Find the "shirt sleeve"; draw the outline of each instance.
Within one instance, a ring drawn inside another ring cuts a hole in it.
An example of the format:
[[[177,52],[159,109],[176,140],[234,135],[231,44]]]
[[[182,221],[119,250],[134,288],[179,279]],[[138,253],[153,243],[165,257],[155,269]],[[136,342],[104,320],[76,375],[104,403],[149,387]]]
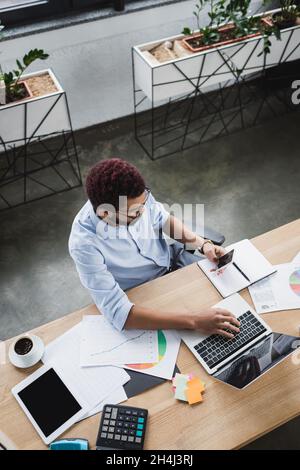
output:
[[[79,248],[70,249],[70,254],[75,263],[82,285],[88,289],[97,307],[114,327],[120,331],[123,329],[131,308],[134,304],[130,302],[126,294],[120,287],[113,276],[108,270],[101,252],[92,246],[85,245]]]
[[[148,201],[151,219],[154,229],[161,229],[167,221],[170,215],[166,210],[163,205],[163,204],[157,201],[156,200],[150,192],[149,200]]]

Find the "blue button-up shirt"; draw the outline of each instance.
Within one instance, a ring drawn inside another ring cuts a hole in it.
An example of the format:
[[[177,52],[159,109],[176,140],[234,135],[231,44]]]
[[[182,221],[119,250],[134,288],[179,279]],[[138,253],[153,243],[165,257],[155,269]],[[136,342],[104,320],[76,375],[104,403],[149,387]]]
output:
[[[74,219],[69,240],[69,248],[70,254],[74,261],[82,284],[88,289],[94,301],[98,308],[114,326],[117,330],[122,330],[132,305],[124,291],[128,289],[155,278],[167,272],[170,264],[170,255],[169,246],[162,232],[162,228],[169,216],[162,204],[156,201],[150,192],[143,214],[133,223],[128,226],[122,225],[112,226],[97,217],[90,202],[86,203]]]

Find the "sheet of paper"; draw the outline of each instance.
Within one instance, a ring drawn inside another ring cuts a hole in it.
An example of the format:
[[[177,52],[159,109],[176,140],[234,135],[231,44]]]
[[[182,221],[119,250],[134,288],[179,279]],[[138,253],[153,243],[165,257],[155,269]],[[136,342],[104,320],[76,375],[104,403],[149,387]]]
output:
[[[179,335],[175,331],[167,330],[158,330],[158,346],[159,358],[158,362],[151,364],[124,364],[124,368],[135,370],[142,373],[171,380],[170,379],[172,378],[181,340]]]
[[[128,398],[123,387],[118,387],[115,391],[111,392],[109,396],[104,400],[101,402],[94,408],[88,413],[79,420],[80,421],[101,412],[103,409],[105,404],[109,403],[110,404],[118,404],[127,400]]]
[[[84,367],[103,365],[115,365],[122,366],[123,362],[134,363],[152,363],[158,361],[158,342],[157,331],[149,330],[130,330],[119,332],[107,321],[103,315],[88,315],[83,317],[82,324],[80,347],[80,365]]]
[[[82,396],[92,409],[111,394],[110,393],[125,384],[130,378],[126,371],[118,367],[113,367],[109,366],[94,368],[81,368],[79,363],[80,349],[81,323],[79,323],[62,335],[47,345],[42,360],[45,364],[52,364],[60,374],[62,378],[66,377],[66,381]]]
[[[294,260],[292,263],[288,263],[275,266],[277,272],[269,277],[258,282],[249,287],[249,291],[256,309],[257,313],[263,313],[300,308],[300,262],[295,264]]]

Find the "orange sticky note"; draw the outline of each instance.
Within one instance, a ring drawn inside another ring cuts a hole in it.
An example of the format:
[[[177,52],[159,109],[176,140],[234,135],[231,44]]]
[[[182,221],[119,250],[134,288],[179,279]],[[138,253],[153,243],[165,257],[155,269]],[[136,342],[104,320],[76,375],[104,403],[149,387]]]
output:
[[[189,405],[195,404],[199,402],[202,402],[203,400],[201,393],[194,387],[190,388],[190,387],[185,391],[188,401]]]
[[[205,387],[202,381],[197,377],[195,377],[190,380],[189,380],[188,384],[188,388],[190,389],[194,389],[198,391],[200,393],[204,392],[205,388]]]

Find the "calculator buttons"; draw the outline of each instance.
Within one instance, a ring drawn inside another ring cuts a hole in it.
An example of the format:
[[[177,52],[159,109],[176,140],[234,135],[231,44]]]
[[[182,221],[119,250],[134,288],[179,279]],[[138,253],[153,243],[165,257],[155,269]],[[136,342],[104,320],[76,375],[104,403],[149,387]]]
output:
[[[97,448],[116,449],[143,449],[143,444],[147,419],[147,410],[137,408],[133,408],[120,405],[105,405],[103,412],[97,442]]]

